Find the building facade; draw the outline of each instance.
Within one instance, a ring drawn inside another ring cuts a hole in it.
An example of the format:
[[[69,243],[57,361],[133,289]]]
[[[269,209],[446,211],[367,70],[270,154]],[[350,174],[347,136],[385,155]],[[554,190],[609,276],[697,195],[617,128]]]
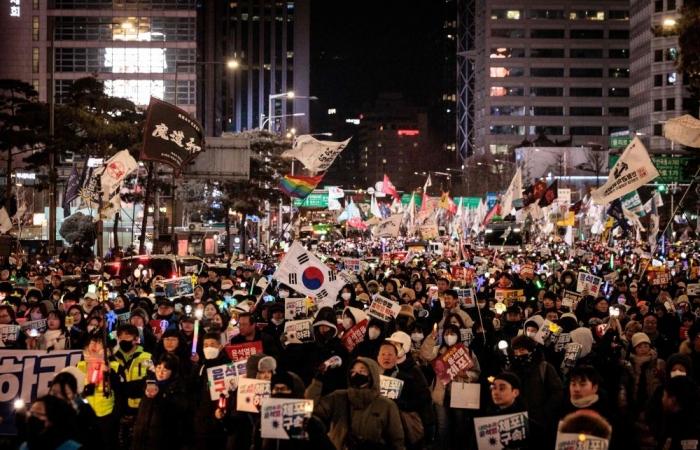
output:
[[[475,153],[508,154],[525,139],[532,140],[543,134],[554,140],[571,140],[573,146],[590,144],[607,145],[609,134],[629,129],[629,57],[629,25],[630,21],[629,2],[624,0],[562,1],[555,6],[550,2],[534,2],[523,0],[468,0],[476,4],[471,13],[475,20],[475,38],[480,43],[470,55],[474,62],[473,118],[472,129]],[[461,84],[457,89],[461,101],[467,90]],[[459,70],[465,70],[466,64],[461,64]],[[462,141],[464,133],[457,133]],[[464,143],[458,142],[459,149]]]
[[[268,127],[277,132],[286,132],[293,129],[298,133],[309,132],[309,94],[310,32],[310,0],[281,1],[275,0],[242,0],[237,2],[201,1],[198,6],[200,63],[198,70],[201,75],[198,102],[200,118],[208,135],[218,136],[225,131],[233,132]],[[209,64],[209,62],[224,62],[231,59],[239,60],[239,66],[232,71],[224,64]],[[269,97],[294,92],[293,98],[282,95],[276,98]]]
[[[195,87],[193,65],[196,59],[196,20],[195,0],[14,0],[18,9],[4,12],[0,29],[0,37],[3,47],[1,52],[4,63],[0,67],[0,77],[24,80],[34,85],[43,101],[48,101],[53,85],[59,103],[75,79],[94,75],[103,81],[108,94],[129,99],[138,105],[147,105],[151,96],[160,98],[194,112]],[[178,71],[187,73],[178,78]]]
[[[630,62],[631,76],[631,88],[630,123],[631,131],[637,133],[645,142],[652,153],[664,153],[673,151],[671,142],[663,138],[663,122],[669,119],[693,111],[688,92],[684,85],[683,74],[676,71],[676,63],[679,53],[677,30],[678,11],[682,5],[682,0],[661,0],[649,1],[631,0],[631,33],[630,42],[631,58]]]

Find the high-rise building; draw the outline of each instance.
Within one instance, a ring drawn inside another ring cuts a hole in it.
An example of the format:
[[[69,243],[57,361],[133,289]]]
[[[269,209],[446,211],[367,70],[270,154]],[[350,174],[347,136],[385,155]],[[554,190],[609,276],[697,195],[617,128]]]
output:
[[[279,132],[295,129],[299,133],[309,132],[309,101],[313,99],[309,92],[309,64],[310,0],[240,0],[231,2],[215,1],[201,1],[198,8],[198,34],[200,82],[197,101],[199,116],[208,135],[218,135],[224,131],[241,131],[260,127],[268,129],[268,121],[272,121],[271,130]],[[231,70],[224,64],[209,64],[226,61],[233,58],[239,61],[238,69]]]
[[[677,30],[678,10],[682,5],[682,0],[659,0],[651,1],[631,0],[630,23],[631,30],[630,45],[631,58],[630,63],[631,78],[630,97],[630,129],[639,135],[646,143],[650,151],[660,153],[672,150],[670,141],[663,138],[663,122],[692,110],[690,95],[685,87],[682,73],[677,72],[676,63],[679,53]]]
[[[106,93],[131,100],[138,105],[147,105],[151,96],[158,97],[194,112],[195,98],[194,64],[196,57],[196,21],[195,0],[13,0],[7,10],[3,11],[0,30],[1,54],[0,78],[20,79],[34,85],[43,101],[49,100],[53,76],[57,102],[61,99],[75,79],[95,75],[104,82]]]
[[[629,129],[629,0],[572,0],[546,4],[535,4],[526,0],[461,0],[459,29],[461,40],[466,30],[470,35],[470,41],[458,47],[459,96],[458,127],[468,123],[469,127],[458,133],[458,150],[472,148],[474,153],[506,154],[525,139],[532,140],[543,134],[552,139],[571,140],[574,146],[592,143],[607,145],[609,134]],[[473,89],[466,89],[471,79]],[[465,122],[471,113],[472,122]],[[473,143],[464,145],[470,137]]]

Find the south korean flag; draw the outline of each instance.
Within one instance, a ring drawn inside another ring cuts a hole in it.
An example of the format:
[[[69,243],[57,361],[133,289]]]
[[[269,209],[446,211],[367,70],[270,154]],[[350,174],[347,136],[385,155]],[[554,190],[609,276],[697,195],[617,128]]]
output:
[[[325,265],[315,256],[309,252],[298,242],[294,242],[290,247],[288,252],[273,276],[279,282],[288,285],[296,291],[315,298],[318,301],[329,299],[335,300],[345,281]]]

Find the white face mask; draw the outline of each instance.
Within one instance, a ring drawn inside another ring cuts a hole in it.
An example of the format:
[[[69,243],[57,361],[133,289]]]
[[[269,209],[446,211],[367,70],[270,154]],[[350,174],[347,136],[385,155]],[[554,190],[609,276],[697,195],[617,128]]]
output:
[[[347,292],[343,292],[342,294],[341,292],[341,298],[344,300],[350,300],[352,296],[352,294]]]
[[[271,319],[271,321],[274,325],[278,326],[284,322],[284,319],[274,319],[275,318]]]
[[[526,331],[526,336],[529,338],[534,338],[534,336],[538,333],[531,331]]]
[[[685,372],[681,370],[672,370],[670,374],[671,378],[674,378],[680,376],[687,376],[686,372]]]
[[[354,324],[352,319],[348,317],[344,317],[342,320],[342,322],[343,328],[347,330],[353,327]]]
[[[458,339],[459,338],[455,335],[451,334],[445,336],[444,339],[447,346],[452,346],[456,344]]]
[[[380,331],[378,328],[374,327],[368,329],[368,336],[370,340],[375,340],[379,337],[381,332]]]
[[[412,333],[411,336],[412,341],[415,342],[423,342],[421,341],[425,338],[424,337],[423,333]]]
[[[205,347],[204,349],[203,347],[203,352],[205,359],[210,360],[217,358],[219,354],[219,349],[214,347]]]
[[[280,298],[282,298],[283,299],[288,297],[289,293],[289,292],[284,290],[280,290],[278,294]]]

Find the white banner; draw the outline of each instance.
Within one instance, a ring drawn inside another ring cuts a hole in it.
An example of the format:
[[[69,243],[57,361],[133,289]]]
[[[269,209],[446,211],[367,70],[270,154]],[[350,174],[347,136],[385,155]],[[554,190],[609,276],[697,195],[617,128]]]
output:
[[[226,397],[229,397],[230,393],[237,389],[239,377],[244,377],[246,373],[246,367],[247,359],[212,367],[207,369],[207,375],[210,392],[210,397],[212,401],[218,400],[222,394]]]
[[[506,448],[514,448],[527,447],[528,429],[528,416],[527,412],[498,416],[475,418],[474,420],[477,442],[477,446],[479,450],[500,450]]]
[[[667,120],[664,126],[664,136],[665,138],[680,144],[696,148],[700,147],[700,120],[697,119],[690,115],[683,115],[683,116]]]
[[[306,430],[306,425],[312,414],[313,410],[313,400],[299,399],[266,398],[262,401],[261,416],[261,437],[264,439],[279,439],[283,440],[296,439],[308,439],[308,434]]]
[[[292,157],[298,160],[310,171],[314,173],[326,171],[332,164],[335,159],[349,143],[350,139],[341,142],[327,141],[321,141],[316,139],[310,135],[300,135],[294,141],[293,148],[284,152],[282,157]]]
[[[382,221],[377,225],[373,228],[372,232],[373,236],[378,237],[398,237],[403,216],[402,214],[394,214],[389,218]]]
[[[522,179],[521,170],[522,169],[518,168],[508,188],[503,195],[501,203],[502,209],[502,216],[506,216],[511,213],[513,201],[518,200],[522,198]]]
[[[269,380],[261,380],[242,377],[238,379],[237,402],[237,411],[246,412],[258,413],[262,403],[263,399],[270,397],[271,391],[271,385]]]
[[[635,137],[625,150],[614,166],[610,171],[609,178],[603,186],[592,192],[591,197],[595,203],[601,204],[605,204],[635,190],[658,177],[659,173],[653,164],[644,145],[639,138]]]

